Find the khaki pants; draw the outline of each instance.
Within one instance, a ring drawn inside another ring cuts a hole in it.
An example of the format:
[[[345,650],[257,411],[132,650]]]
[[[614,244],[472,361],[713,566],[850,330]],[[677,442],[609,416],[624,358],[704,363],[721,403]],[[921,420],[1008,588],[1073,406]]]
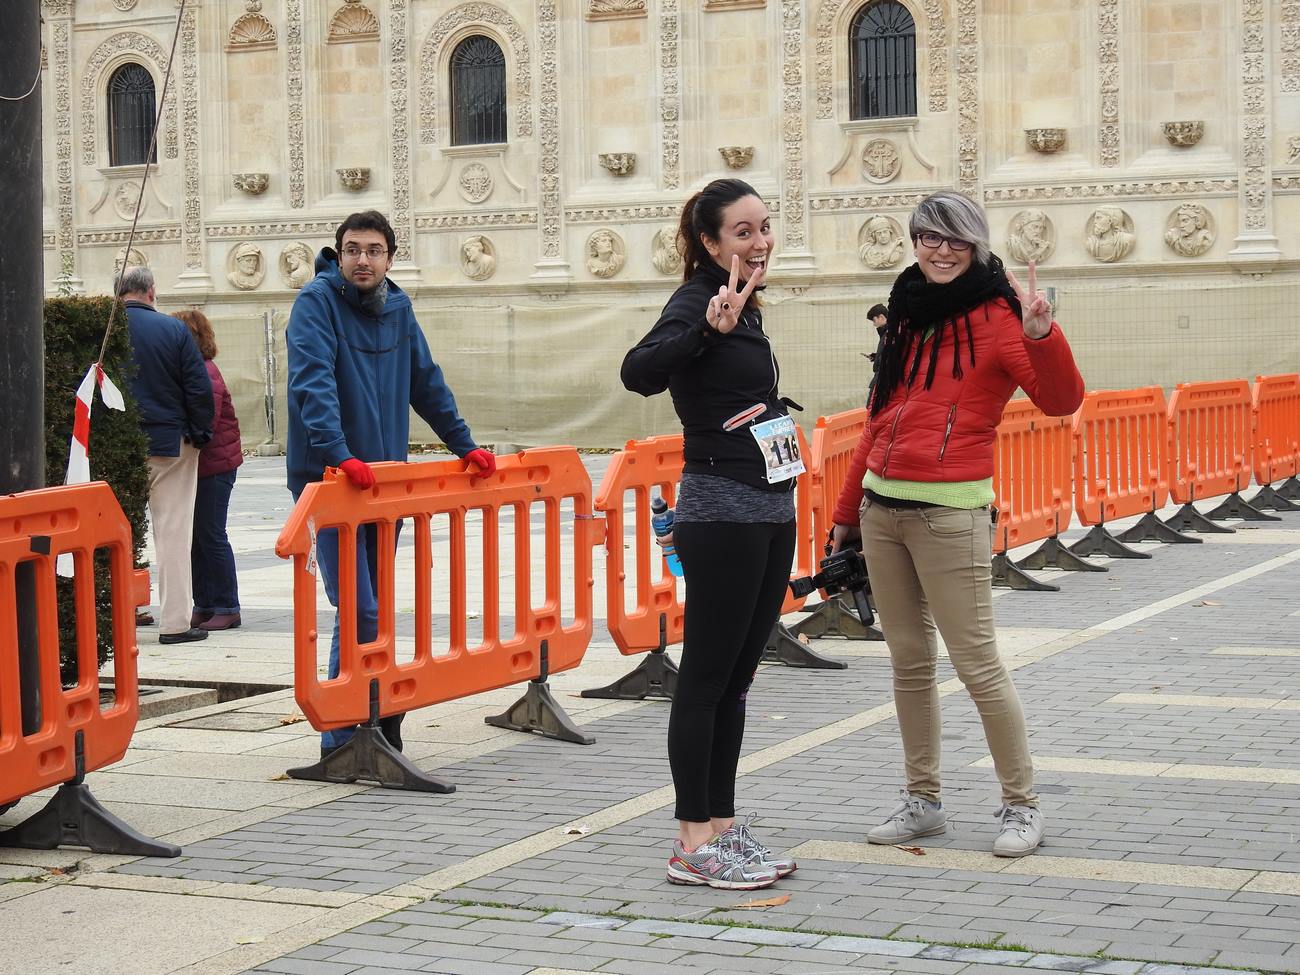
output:
[[[189,629],[193,606],[190,550],[193,530],[199,450],[188,443],[181,442],[179,457],[149,456],[149,504],[155,551],[154,573],[161,610],[159,632],[163,634],[183,633]]]
[[[876,607],[891,656],[895,701],[904,748],[908,791],[937,802],[940,794],[940,705],[936,681],[937,647],[935,627],[942,636],[955,669],[978,709],[1006,804],[1037,805],[1025,721],[1017,692],[998,654],[991,596],[992,531],[987,507],[967,510],[942,507],[892,509],[866,499],[861,517],[863,546]]]

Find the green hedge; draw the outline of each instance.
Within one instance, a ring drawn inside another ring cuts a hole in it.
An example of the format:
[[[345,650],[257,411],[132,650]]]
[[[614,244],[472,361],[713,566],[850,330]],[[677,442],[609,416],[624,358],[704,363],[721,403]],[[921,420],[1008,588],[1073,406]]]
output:
[[[105,371],[122,393],[127,411],[109,410],[96,392],[91,418],[89,446],[91,478],[110,484],[133,529],[135,564],[141,568],[148,504],[147,442],[129,384],[134,369],[124,309],[118,306],[104,360]],[[58,297],[44,302],[46,473],[48,486],[62,485],[66,472],[77,389],[89,365],[97,359],[112,302],[109,297]],[[107,555],[96,556],[96,589],[98,653],[100,666],[112,655],[112,624]],[[58,580],[61,659],[64,681],[76,680],[75,632],[71,580]]]

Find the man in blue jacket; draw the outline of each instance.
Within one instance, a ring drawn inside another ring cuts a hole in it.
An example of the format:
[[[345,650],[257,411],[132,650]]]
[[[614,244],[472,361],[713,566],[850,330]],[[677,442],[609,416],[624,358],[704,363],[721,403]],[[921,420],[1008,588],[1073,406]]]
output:
[[[183,322],[155,310],[156,286],[151,270],[140,265],[123,271],[116,291],[125,304],[135,369],[131,385],[149,441],[149,498],[160,606],[160,643],[171,644],[205,639],[209,632],[192,625],[193,597],[190,553],[200,447],[210,439],[214,415],[213,388],[195,340]]]
[[[363,490],[375,484],[369,463],[407,460],[411,407],[453,451],[486,476],[496,471],[494,455],[476,445],[418,325],[409,296],[386,277],[396,246],[394,230],[383,215],[374,210],[351,214],[336,230],[336,249],[323,248],[315,261],[316,277],[303,287],[294,303],[287,331],[289,427],[287,441],[288,486],[296,500],[308,482],[321,481],[325,467],[339,467],[354,486]],[[377,638],[377,527],[366,524],[358,533],[356,548],[357,640],[366,643]],[[317,559],[330,603],[338,609],[338,529],[322,529],[317,536]],[[347,742],[355,729],[341,728],[322,734],[322,757]],[[400,751],[401,714],[382,720],[384,736]],[[331,679],[339,673],[339,623],[336,611],[328,672]]]

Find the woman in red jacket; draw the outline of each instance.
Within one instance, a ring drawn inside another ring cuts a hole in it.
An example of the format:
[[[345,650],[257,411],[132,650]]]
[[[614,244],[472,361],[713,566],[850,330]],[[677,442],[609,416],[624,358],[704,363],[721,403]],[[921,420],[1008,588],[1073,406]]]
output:
[[[235,482],[237,469],[242,463],[241,434],[229,391],[214,361],[217,350],[212,326],[206,316],[196,310],[186,310],[174,314],[192,331],[212,383],[215,409],[212,439],[200,451],[191,551],[191,565],[194,599],[191,625],[210,631],[240,627],[241,619],[235,562],[226,527],[230,496]]]
[[[942,191],[923,200],[912,214],[909,228],[917,261],[894,282],[866,428],[858,445],[834,513],[836,549],[860,533],[878,613],[891,655],[895,701],[905,754],[906,788],[886,822],[867,833],[871,843],[896,844],[944,832],[947,817],[940,800],[940,738],[936,625],[956,671],[978,708],[1002,791],[1001,829],[992,849],[996,856],[1032,854],[1043,838],[1043,818],[1033,786],[1032,762],[1021,703],[997,649],[991,598],[992,525],[990,520],[995,433],[1003,408],[1019,386],[1049,415],[1071,415],[1083,400],[1083,381],[1044,294],[1036,290],[1036,268],[1031,262],[1025,289],[990,250],[987,220],[981,208],[963,195]]]

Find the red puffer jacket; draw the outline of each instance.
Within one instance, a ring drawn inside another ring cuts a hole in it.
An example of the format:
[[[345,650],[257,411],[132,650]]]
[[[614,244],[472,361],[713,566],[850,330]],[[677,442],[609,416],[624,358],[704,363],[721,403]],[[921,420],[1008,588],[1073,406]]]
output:
[[[941,483],[977,480],[993,476],[995,432],[1004,407],[1019,386],[1041,410],[1053,416],[1068,416],[1077,410],[1084,396],[1084,385],[1063,332],[1056,323],[1042,340],[1025,337],[1021,321],[1003,299],[992,299],[970,313],[976,365],[970,366],[964,334],[961,351],[964,374],[960,379],[952,377],[952,329],[943,331],[935,377],[930,389],[924,389],[923,378],[930,354],[928,345],[923,354],[921,370],[912,386],[900,383],[883,409],[869,420],[856,449],[832,517],[835,524],[856,525],[863,492],[862,481],[867,468],[881,478]]]
[[[205,477],[234,470],[243,462],[240,430],[230,393],[214,361],[206,359],[205,364],[212,385],[215,410],[211,440],[202,449],[199,456],[198,477]]]

